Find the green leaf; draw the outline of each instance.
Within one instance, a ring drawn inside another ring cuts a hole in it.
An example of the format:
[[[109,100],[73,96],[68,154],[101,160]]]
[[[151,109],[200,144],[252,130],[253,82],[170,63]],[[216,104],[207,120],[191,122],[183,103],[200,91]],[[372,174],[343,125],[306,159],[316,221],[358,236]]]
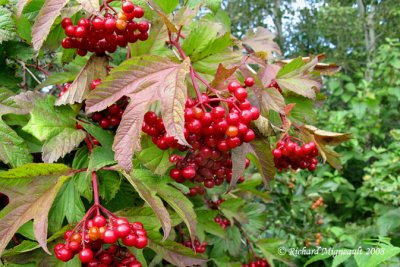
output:
[[[271,202],[271,198],[267,192],[260,191],[259,187],[261,186],[262,180],[261,175],[255,174],[250,177],[246,179],[243,183],[239,184],[237,184],[236,189],[234,192],[238,191],[241,192],[246,192],[250,193],[255,196],[259,197],[261,199],[265,202]],[[250,158],[251,160],[251,155]]]
[[[318,58],[317,57],[305,64],[300,56],[299,58],[293,60],[282,68],[279,71],[276,78],[276,81],[282,90],[288,90],[303,96],[311,99],[315,99],[316,95],[316,91],[318,92],[321,87],[321,82],[318,77],[311,73],[318,62]]]
[[[182,49],[184,50],[186,55],[190,57],[192,62],[196,62],[200,60],[223,51],[228,47],[233,44],[229,32],[227,34],[225,31],[224,26],[218,23],[206,22],[200,22],[193,26],[189,35],[185,40],[182,45]]]
[[[99,183],[99,195],[107,202],[108,202],[114,198],[119,190],[120,190],[121,181],[121,177],[117,172],[111,171],[104,171],[102,170],[97,172],[98,179]]]
[[[114,159],[114,155],[113,151],[111,151],[110,147],[100,146],[102,147],[96,146],[92,151],[91,156],[90,154],[89,161],[88,170],[97,170],[109,165],[113,165],[116,163]]]
[[[218,213],[218,211],[210,210],[196,210],[197,218],[198,222],[197,227],[197,237],[198,235],[200,239],[202,239],[200,233],[202,232],[206,232],[219,237],[222,238],[226,238],[226,233],[224,229],[217,223],[214,220]]]
[[[116,152],[115,157],[121,167],[129,171],[132,167],[132,160],[133,152],[141,150],[140,141],[141,127],[145,111],[151,103],[157,100],[161,102],[162,117],[165,125],[166,131],[177,139],[180,144],[184,145],[188,145],[183,133],[184,125],[184,108],[187,95],[187,90],[185,81],[185,77],[189,70],[189,61],[187,60],[180,64],[174,63],[168,59],[156,56],[146,56],[136,57],[123,62],[120,66],[113,69],[110,73],[96,89],[89,96],[86,102],[87,113],[103,110],[123,96],[130,96],[130,102],[125,111],[115,137],[113,146],[113,150]]]
[[[386,236],[394,230],[400,227],[400,207],[396,209],[390,210],[386,212],[381,216],[377,219],[377,224],[379,228],[379,234],[382,236]]]
[[[171,13],[176,8],[179,3],[179,0],[167,0],[169,1],[161,0],[152,0],[167,14]]]
[[[345,262],[352,256],[351,254],[347,255],[343,254],[345,255],[336,255],[333,260],[332,265],[331,267],[336,267]]]
[[[44,162],[52,163],[63,157],[74,149],[79,146],[79,145],[84,139],[86,135],[84,131],[70,128],[65,128],[62,132],[50,139],[51,140],[46,141],[43,147],[43,152],[42,157]]]
[[[206,7],[207,7],[215,13],[220,9],[222,2],[222,0],[205,0],[205,3]]]
[[[240,64],[241,61],[243,57],[242,53],[238,51],[231,51],[230,49],[226,49],[218,53],[216,53],[206,57],[198,61],[193,63],[193,67],[194,67],[196,71],[207,74],[211,75],[215,74],[219,65],[219,64],[223,64],[226,68],[230,68]]]
[[[68,106],[54,107],[55,98],[52,96],[47,96],[47,98],[40,100],[36,102],[34,107],[30,113],[31,117],[29,123],[22,129],[31,134],[39,140],[44,141],[49,139],[59,134],[67,128],[75,129],[75,117],[76,115],[72,109]]]
[[[162,201],[157,195],[156,197],[156,192],[151,190],[144,182],[142,182],[143,177],[143,173],[148,176],[153,174],[147,172],[138,170],[134,170],[131,175],[124,173],[123,174],[125,177],[132,185],[136,190],[142,199],[145,200],[148,205],[152,208],[154,212],[157,216],[162,226],[164,234],[164,240],[168,237],[171,230],[171,220],[169,214]]]
[[[150,232],[148,235],[149,241],[148,247],[155,251],[159,255],[163,258],[175,266],[182,267],[198,265],[206,264],[207,260],[203,256],[196,254],[190,249],[182,245],[175,242],[169,240],[161,241],[161,236],[157,233]]]
[[[91,123],[85,122],[80,122],[80,123],[89,134],[97,139],[102,146],[110,148],[112,145],[114,138],[114,134],[110,131],[105,130],[100,127],[97,125]]]
[[[29,151],[28,147],[23,138],[22,138],[15,132],[5,123],[4,123],[0,116],[0,161],[1,161],[13,167],[17,167],[22,165],[33,161],[33,158]]]
[[[93,198],[92,187],[90,172],[81,172],[76,174],[72,177],[73,181],[74,181],[76,190],[78,191],[80,195],[84,197],[90,202],[91,202]],[[73,160],[72,164],[72,168],[76,170],[79,169],[88,167],[89,157],[90,155],[87,146],[84,146],[77,150],[77,151]]]
[[[313,108],[314,108],[314,102],[309,99],[301,97],[296,97],[292,96],[294,97],[288,97],[285,99],[287,104],[293,103],[295,104],[294,108],[291,110],[289,118],[290,118],[293,123],[300,123],[311,124],[315,122],[316,118],[316,114]]]
[[[312,263],[323,260],[327,259],[331,257],[332,256],[327,253],[322,253],[324,254],[318,254],[309,259],[304,265],[303,267],[305,267],[311,264]]]
[[[145,42],[138,42],[130,44],[131,52],[132,57],[144,55],[153,55],[173,57],[173,53],[171,49],[168,49],[165,44],[168,39],[168,31],[166,25],[159,19],[152,22],[151,29],[148,40]],[[162,1],[167,3],[170,1]]]
[[[274,239],[260,239],[262,240],[258,240],[255,244],[259,248],[266,258],[271,267],[275,267],[275,265],[273,261],[276,260],[286,263],[287,265],[291,267],[295,267],[296,265],[292,262],[287,254],[281,255],[283,253],[278,253],[282,251],[278,248],[280,248],[284,247],[285,241],[278,240]],[[320,254],[318,255],[322,255],[324,254]]]
[[[25,15],[21,15],[18,19],[15,19],[15,21],[17,28],[17,32],[18,36],[25,40],[27,43],[31,43],[32,37],[32,33],[31,28],[32,26],[30,22]]]
[[[13,39],[15,34],[15,26],[11,16],[12,14],[8,9],[4,7],[0,7],[0,44],[5,41],[7,41]]]
[[[71,179],[65,183],[58,193],[55,199],[54,204],[51,210],[50,209],[49,221],[52,229],[56,230],[60,229],[63,224],[64,218],[66,218],[69,224],[78,223],[83,217],[85,213],[85,208],[78,192],[75,187],[74,181]]]
[[[109,63],[107,57],[100,57],[93,55],[87,62],[81,70],[66,92],[60,97],[56,100],[56,105],[62,105],[69,104],[80,103],[84,100],[91,90],[91,83],[96,79],[100,79],[107,75],[107,67]]]
[[[155,173],[155,174],[162,175],[173,165],[169,162],[169,158],[171,154],[170,150],[161,150],[155,145],[154,145],[149,137],[146,138],[143,138],[142,145],[142,151],[138,154],[138,158],[139,162],[147,168]]]
[[[50,254],[46,246],[48,224],[47,219],[48,213],[53,201],[61,187],[68,177],[62,175],[68,175],[69,169],[67,166],[60,164],[28,164],[15,169],[10,170],[6,172],[0,173],[0,182],[6,180],[25,179],[28,181],[23,184],[19,183],[18,186],[6,185],[2,187],[2,192],[8,196],[11,202],[0,213],[0,223],[2,227],[0,230],[0,256],[14,234],[23,224],[32,219],[34,220],[34,230],[35,236],[42,248]]]
[[[221,256],[227,253],[233,257],[238,257],[240,253],[241,245],[241,236],[239,228],[235,226],[230,226],[225,229],[226,233],[226,237],[224,238],[213,238],[214,242],[213,250],[212,253]]]

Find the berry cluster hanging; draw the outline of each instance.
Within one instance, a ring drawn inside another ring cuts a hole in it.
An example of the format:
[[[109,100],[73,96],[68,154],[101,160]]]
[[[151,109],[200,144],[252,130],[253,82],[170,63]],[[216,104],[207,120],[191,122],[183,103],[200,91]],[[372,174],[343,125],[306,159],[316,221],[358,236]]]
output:
[[[276,148],[272,152],[274,159],[275,166],[281,171],[290,168],[294,170],[301,169],[308,169],[309,171],[313,171],[317,168],[318,160],[315,158],[318,154],[318,149],[315,143],[311,142],[301,145],[301,146],[296,142],[292,140],[294,138],[290,137],[286,137],[277,143]]]
[[[201,100],[188,98],[186,102],[184,114],[185,120],[185,125],[184,134],[186,139],[191,146],[190,148],[179,144],[175,139],[166,132],[162,119],[158,117],[154,112],[150,111],[145,114],[142,129],[145,133],[152,137],[152,141],[162,150],[172,148],[187,152],[185,156],[177,155],[172,155],[169,160],[177,165],[170,172],[170,177],[181,184],[187,180],[203,183],[205,187],[211,188],[217,185],[221,185],[225,180],[229,183],[232,178],[232,164],[230,151],[244,143],[251,142],[255,137],[255,133],[250,127],[251,122],[257,119],[260,115],[259,109],[251,105],[247,98],[248,94],[246,87],[252,86],[255,81],[251,78],[246,78],[243,87],[239,82],[235,81],[230,83],[227,88],[231,96],[225,99],[210,97],[205,94],[201,94]],[[222,103],[227,103],[228,113],[222,105]],[[243,182],[244,178],[240,178],[239,182]],[[250,163],[247,160],[246,169]]]
[[[91,16],[88,18],[81,18],[77,25],[73,25],[71,18],[64,18],[62,21],[62,26],[67,36],[62,42],[62,47],[66,49],[76,49],[76,53],[80,56],[85,56],[89,51],[98,55],[103,55],[107,52],[112,53],[116,51],[118,47],[125,47],[130,43],[134,43],[139,40],[144,41],[148,39],[149,22],[143,20],[139,22],[135,20],[143,17],[145,12],[140,6],[135,6],[131,1],[124,1],[122,5],[122,12],[117,12],[111,7],[107,3],[103,4],[100,11],[103,11],[102,16]]]

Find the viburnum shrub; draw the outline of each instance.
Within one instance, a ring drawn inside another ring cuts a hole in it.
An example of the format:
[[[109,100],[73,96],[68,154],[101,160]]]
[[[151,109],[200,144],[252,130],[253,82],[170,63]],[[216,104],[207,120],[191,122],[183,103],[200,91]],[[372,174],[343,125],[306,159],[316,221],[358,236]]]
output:
[[[47,0],[37,15],[32,30],[32,46],[37,51],[43,48],[43,53],[35,53],[35,61],[27,59],[23,73],[40,73],[36,91],[25,86],[19,94],[0,88],[0,116],[1,143],[0,160],[5,164],[0,166],[0,253],[4,263],[32,262],[39,266],[58,266],[62,260],[69,266],[108,266],[129,267],[147,265],[172,266],[272,266],[276,260],[294,265],[290,260],[276,252],[279,244],[269,230],[267,207],[271,200],[266,190],[277,171],[295,174],[306,169],[318,172],[317,165],[326,161],[338,169],[340,164],[333,146],[349,139],[350,135],[325,131],[312,126],[315,103],[321,104],[321,75],[334,73],[339,69],[335,64],[319,64],[323,56],[282,60],[281,51],[271,38],[271,33],[264,28],[250,29],[241,41],[231,34],[225,16],[217,15],[216,5],[179,3],[175,1],[133,1],[79,1],[83,10],[78,12],[71,0]],[[300,239],[309,246],[323,244],[322,233],[314,228]],[[325,204],[314,196],[309,198],[311,210],[317,221],[313,226],[324,223],[319,212]],[[285,190],[292,193],[296,183],[294,175]],[[17,12],[23,12],[25,2],[21,1]],[[209,8],[211,12],[195,12],[200,8]]]

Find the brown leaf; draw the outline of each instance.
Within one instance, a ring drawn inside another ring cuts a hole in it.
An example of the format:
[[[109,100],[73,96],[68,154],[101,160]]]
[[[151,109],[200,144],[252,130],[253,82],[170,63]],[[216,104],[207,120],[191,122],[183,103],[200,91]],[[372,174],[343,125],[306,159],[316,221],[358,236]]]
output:
[[[122,173],[125,177],[132,185],[136,190],[141,197],[152,209],[158,218],[162,226],[164,234],[164,240],[169,236],[171,229],[171,221],[170,216],[161,199],[157,196],[155,191],[150,190],[146,184],[141,181],[137,176],[141,174],[139,170],[135,170],[129,175],[123,171]]]
[[[124,113],[114,141],[113,147],[119,165],[126,170],[132,169],[132,158],[133,152],[141,150],[140,141],[140,136],[144,113],[152,102],[159,100],[161,103],[161,109],[166,130],[170,135],[174,136],[181,145],[188,145],[183,133],[184,125],[184,104],[186,100],[187,89],[184,81],[187,73],[189,72],[189,61],[187,60],[180,64],[170,61],[169,59],[157,56],[145,55],[146,56],[136,57],[126,61],[114,69],[101,85],[89,95],[86,104],[87,112],[91,113],[97,111],[101,111],[119,99],[123,96],[128,96],[131,100]]]
[[[77,2],[78,2],[82,5],[83,9],[84,9],[89,13],[94,13],[98,12],[100,8],[99,1],[97,0],[77,0]]]
[[[218,88],[220,84],[221,84],[234,74],[239,67],[240,66],[235,66],[231,68],[228,69],[226,68],[220,63],[217,70],[214,78],[212,82],[211,81],[211,86],[215,87],[213,88]]]
[[[233,188],[236,184],[240,177],[243,176],[245,169],[246,158],[247,154],[252,152],[252,150],[249,144],[245,143],[242,144],[242,145],[236,148],[232,149],[231,153],[232,167],[232,178],[230,182],[229,190]]]
[[[261,134],[256,134],[258,135],[262,134],[261,135],[265,137],[272,135],[272,128],[270,125],[269,120],[265,117],[261,115],[258,119],[254,121],[254,126],[255,124],[256,128],[255,130]]]
[[[57,164],[56,171],[46,173],[45,169],[42,170],[43,175],[34,177],[27,176],[20,178],[17,174],[16,179],[23,180],[28,180],[24,184],[20,184],[21,182],[16,186],[7,185],[7,180],[14,177],[5,178],[8,172],[2,174],[1,178],[2,186],[2,192],[8,196],[10,200],[9,204],[3,212],[9,211],[0,221],[1,228],[0,231],[0,255],[2,254],[8,243],[20,227],[29,220],[34,220],[33,224],[35,237],[43,249],[50,254],[47,248],[47,239],[48,213],[57,194],[62,185],[68,178],[61,175],[67,175],[69,170],[66,166],[62,168],[58,167],[61,164]],[[20,169],[29,167],[22,166]]]
[[[33,26],[32,27],[32,42],[34,50],[39,50],[43,44],[46,38],[50,31],[51,27],[55,20],[60,14],[62,9],[67,3],[70,0],[46,0],[42,8],[36,18]]]
[[[67,91],[60,97],[56,101],[55,105],[62,105],[69,104],[80,103],[84,100],[91,90],[90,86],[93,80],[105,77],[107,73],[108,59],[105,57],[100,57],[93,55],[87,62],[81,70]]]
[[[339,160],[340,154],[336,153],[331,146],[334,146],[346,141],[348,141],[351,137],[351,133],[340,133],[330,132],[318,129],[314,126],[308,125],[300,126],[300,130],[299,134],[302,139],[309,142],[311,141],[316,143],[320,154],[324,160],[328,162],[331,166],[338,170],[343,169]]]
[[[33,91],[26,91],[28,92],[23,92],[13,97],[12,98],[17,105],[24,114],[27,114],[31,111],[35,104],[38,99],[44,99],[46,95],[39,92]]]
[[[172,21],[170,19],[161,9],[155,2],[151,0],[147,0],[148,4],[152,7],[153,11],[157,13],[162,20],[163,20],[165,25],[166,25],[170,32],[177,33],[178,31],[176,27]]]
[[[279,47],[273,40],[275,37],[275,35],[271,33],[268,29],[260,27],[259,26],[256,30],[250,29],[246,34],[242,41],[244,46],[251,48],[257,56],[263,59],[269,59],[273,58],[273,53],[282,54]]]
[[[255,155],[259,162],[259,164],[256,164],[263,178],[264,183],[267,187],[269,182],[269,181],[273,179],[276,173],[276,170],[271,149],[270,144],[267,138],[263,138],[257,137],[255,140],[250,143],[254,155]]]

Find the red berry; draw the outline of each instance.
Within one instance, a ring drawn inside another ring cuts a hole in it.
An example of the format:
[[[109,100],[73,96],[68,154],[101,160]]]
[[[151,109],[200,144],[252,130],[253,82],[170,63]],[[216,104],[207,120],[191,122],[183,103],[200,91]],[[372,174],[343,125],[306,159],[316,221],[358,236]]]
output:
[[[140,6],[135,6],[134,8],[133,15],[134,13],[134,17],[139,18],[143,17],[144,13],[143,7],[142,9]]]
[[[91,249],[85,248],[87,249],[82,249],[79,254],[79,258],[82,263],[86,263],[90,262],[93,258],[93,251]]]
[[[255,107],[251,107],[250,112],[251,110],[252,115],[252,119],[255,120],[257,120],[259,118],[260,114],[260,113],[259,109]]]
[[[254,85],[255,82],[253,78],[251,77],[247,77],[244,81],[244,83],[246,87],[250,87]]]
[[[76,253],[77,252],[80,250],[80,243],[79,243],[75,241],[70,241],[68,245],[68,248],[72,251]]]
[[[146,113],[144,117],[144,121],[149,125],[153,126],[156,125],[158,118],[156,114],[154,112],[150,111]]]
[[[85,18],[81,18],[78,22],[78,26],[83,26],[81,27],[87,28],[91,25],[90,24],[89,20]]]
[[[282,151],[279,149],[275,149],[272,151],[273,157],[278,159],[282,157]]]
[[[122,9],[124,13],[131,13],[133,12],[135,8],[134,4],[128,1],[126,2],[124,2],[122,6]]]
[[[114,31],[116,27],[116,23],[115,19],[111,18],[109,18],[105,20],[104,25],[104,29],[108,32],[112,32]]]
[[[57,258],[62,261],[66,262],[72,259],[74,255],[74,253],[69,249],[64,246],[65,247],[61,248],[56,252],[55,253]]]
[[[243,135],[243,138],[242,136],[244,142],[250,142],[254,140],[255,136],[255,134],[253,130],[249,129],[245,135]]]
[[[78,48],[76,51],[76,52],[78,55],[83,57],[84,55],[85,57],[88,51],[85,49]]]
[[[108,229],[103,233],[102,237],[103,241],[108,244],[112,244],[116,242],[117,242],[118,238],[118,237],[114,231],[110,229]]]
[[[73,42],[71,38],[67,37],[63,39],[62,42],[62,47],[65,49],[73,48]]]
[[[246,99],[247,99],[248,94],[246,89],[245,89],[241,87],[237,89],[234,93],[235,96],[238,101],[242,102]]]
[[[127,236],[130,232],[131,229],[130,228],[129,224],[120,224],[122,225],[118,225],[115,229],[115,233],[116,231],[117,236],[121,238]]]
[[[148,22],[146,21],[141,21],[138,25],[137,27],[138,29],[141,33],[145,33],[149,30],[149,26],[150,26]]]
[[[71,19],[69,18],[65,18],[63,19],[61,24],[64,29],[67,29],[65,28],[73,24]]]
[[[72,25],[70,25],[66,27],[65,30],[65,34],[69,37],[75,37],[76,27]]]
[[[105,226],[107,222],[105,218],[105,217],[102,216],[102,215],[98,215],[94,217],[93,220],[93,225],[97,227],[101,227]]]
[[[112,263],[113,259],[113,258],[109,253],[107,249],[107,251],[108,253],[104,253],[100,254],[99,259],[101,262],[102,263],[108,265],[110,265]]]
[[[86,28],[82,26],[78,26],[76,29],[74,34],[76,38],[82,38],[86,36],[87,32]]]
[[[196,173],[196,172],[195,168],[191,167],[187,167],[183,169],[182,170],[182,176],[186,179],[193,179],[195,177]]]
[[[92,20],[92,25],[95,30],[99,30],[104,28],[104,20],[100,18],[97,17]]]
[[[101,113],[97,112],[95,112],[94,114],[93,112],[92,119],[94,122],[99,122],[101,121],[103,117]]]
[[[211,112],[211,114],[214,119],[222,119],[224,117],[225,113],[225,109],[219,106],[214,108],[213,108]]]
[[[239,88],[241,87],[241,84],[239,82],[235,81],[230,83],[229,82],[228,88],[229,92],[233,93],[234,92]]]
[[[178,169],[171,169],[170,172],[170,177],[174,179],[175,180],[179,180],[181,177],[181,171]]]
[[[195,133],[200,133],[202,129],[202,125],[200,121],[196,119],[194,120],[192,120],[188,125],[188,127],[187,127],[190,132]]]
[[[118,114],[120,110],[120,107],[116,104],[112,104],[112,105],[107,108],[107,109],[109,113],[109,114],[114,115]]]
[[[240,145],[241,141],[239,137],[230,137],[227,139],[227,143],[229,147],[233,149],[234,148]]]
[[[124,245],[129,246],[136,246],[137,242],[137,238],[138,239],[135,235],[131,234],[128,234],[128,235],[122,238],[122,241]]]
[[[101,128],[102,127],[104,129],[108,129],[110,125],[110,123],[108,119],[102,119],[99,124]]]

